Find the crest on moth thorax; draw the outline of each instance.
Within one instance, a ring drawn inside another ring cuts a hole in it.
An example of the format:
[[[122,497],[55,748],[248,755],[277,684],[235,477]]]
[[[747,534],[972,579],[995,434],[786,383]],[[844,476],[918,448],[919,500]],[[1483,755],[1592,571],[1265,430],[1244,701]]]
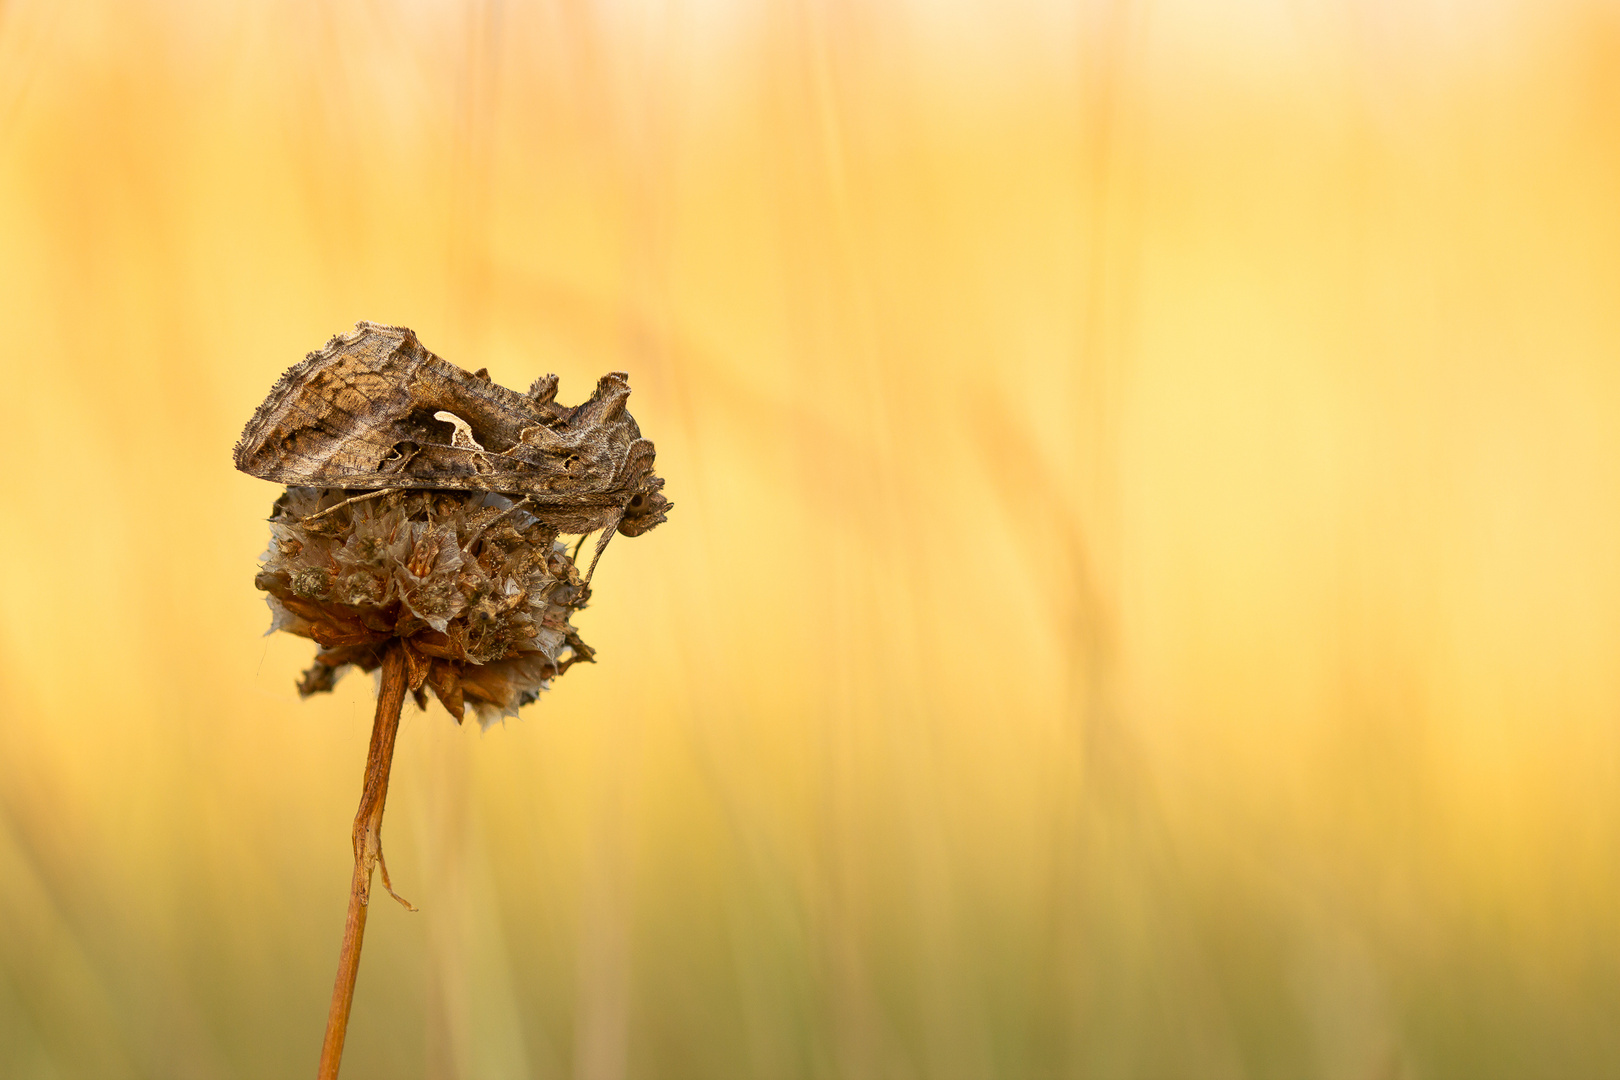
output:
[[[539,377],[525,395],[494,383],[484,370],[472,374],[426,350],[410,329],[360,321],[353,332],[337,336],[284,374],[249,421],[235,449],[236,468],[254,476],[291,485],[361,491],[400,488],[488,491],[525,499],[530,512],[562,533],[580,534],[608,528],[634,537],[663,521],[670,505],[661,493],[664,481],[653,473],[654,449],[625,407],[630,390],[625,372],[603,375],[590,399],[572,408],[556,403],[557,376]]]

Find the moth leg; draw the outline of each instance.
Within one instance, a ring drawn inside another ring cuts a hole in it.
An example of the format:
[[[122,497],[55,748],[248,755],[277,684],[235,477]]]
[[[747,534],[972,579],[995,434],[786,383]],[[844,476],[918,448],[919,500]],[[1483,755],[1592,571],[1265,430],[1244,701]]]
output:
[[[332,506],[302,518],[301,524],[306,525],[331,513],[346,506],[386,495],[404,489],[398,488],[384,488],[358,496],[352,497]]]
[[[588,587],[596,566],[600,558],[611,540],[624,516],[625,511],[622,510],[605,526],[597,543],[592,561],[585,577],[584,586]],[[581,546],[585,537],[581,536]]]
[[[472,547],[483,534],[496,523],[525,507],[529,500],[530,496],[524,496],[509,507],[493,517],[477,530],[462,547],[462,551],[470,551]]]
[[[494,527],[494,523],[521,510],[526,513],[535,513],[535,504],[533,495],[524,495],[519,499],[515,499],[512,505],[488,520],[462,545],[462,551],[471,551],[480,537]]]

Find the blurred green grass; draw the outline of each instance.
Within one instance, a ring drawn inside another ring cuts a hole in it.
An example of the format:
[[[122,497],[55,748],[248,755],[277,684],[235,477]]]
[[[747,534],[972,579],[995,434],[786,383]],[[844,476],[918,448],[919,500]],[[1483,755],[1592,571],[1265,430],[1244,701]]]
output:
[[[301,704],[291,689],[311,645],[272,637],[251,578],[274,488],[230,471],[230,444],[278,372],[358,318],[406,323],[439,354],[517,387],[555,369],[569,402],[621,367],[677,507],[667,527],[611,547],[581,627],[601,662],[574,670],[520,722],[477,736],[435,709],[405,717],[384,835],[396,886],[423,909],[372,919],[346,1057],[345,1077],[1083,1077],[1562,1078],[1616,1075],[1616,647],[1620,642],[1616,205],[1618,24],[1599,7],[1122,4],[925,8],[900,5],[105,4],[0,5],[0,309],[10,457],[0,487],[0,1074],[9,1077],[285,1077],[313,1067],[335,960],[371,697],[363,677]]]

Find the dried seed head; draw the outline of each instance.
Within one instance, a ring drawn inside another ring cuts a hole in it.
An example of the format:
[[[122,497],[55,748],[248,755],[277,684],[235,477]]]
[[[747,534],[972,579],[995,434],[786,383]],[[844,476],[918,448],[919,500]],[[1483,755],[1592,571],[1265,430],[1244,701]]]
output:
[[[594,658],[568,621],[590,595],[557,532],[501,496],[492,493],[403,490],[377,496],[334,489],[291,487],[276,501],[271,520],[272,538],[255,583],[268,594],[272,628],[311,638],[323,646],[297,686],[302,696],[330,690],[349,665],[375,670],[389,641],[403,638],[419,702],[426,686],[460,722],[469,705],[484,726],[530,702],[574,662]]]

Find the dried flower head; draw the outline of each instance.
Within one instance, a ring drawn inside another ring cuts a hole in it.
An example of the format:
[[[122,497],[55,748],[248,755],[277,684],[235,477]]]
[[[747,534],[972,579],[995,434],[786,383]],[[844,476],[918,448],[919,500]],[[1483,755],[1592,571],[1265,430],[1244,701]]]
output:
[[[569,622],[572,613],[584,607],[590,593],[556,531],[502,495],[483,492],[412,490],[353,492],[341,489],[289,487],[276,503],[270,520],[272,537],[255,584],[264,591],[273,614],[272,627],[313,639],[322,647],[297,686],[302,696],[331,689],[350,664],[370,672],[378,667],[390,642],[399,638],[405,646],[411,689],[424,708],[428,688],[459,722],[470,705],[484,727],[530,703],[573,663],[594,657]]]

